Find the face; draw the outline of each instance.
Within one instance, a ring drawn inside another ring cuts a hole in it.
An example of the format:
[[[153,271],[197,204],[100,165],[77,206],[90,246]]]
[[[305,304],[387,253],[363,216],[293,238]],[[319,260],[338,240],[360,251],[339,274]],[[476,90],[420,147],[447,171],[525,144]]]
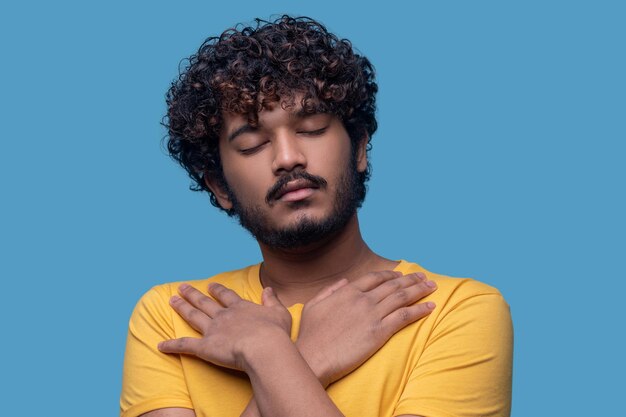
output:
[[[337,117],[327,114],[305,114],[297,108],[283,109],[279,104],[258,114],[258,124],[252,127],[242,115],[225,114],[219,147],[226,184],[221,187],[214,181],[208,181],[222,207],[234,211],[243,226],[249,230],[259,241],[271,247],[284,248],[296,248],[306,246],[329,237],[343,228],[354,214],[359,204],[358,194],[359,172],[364,172],[367,166],[365,143],[353,150],[349,137],[342,123]]]

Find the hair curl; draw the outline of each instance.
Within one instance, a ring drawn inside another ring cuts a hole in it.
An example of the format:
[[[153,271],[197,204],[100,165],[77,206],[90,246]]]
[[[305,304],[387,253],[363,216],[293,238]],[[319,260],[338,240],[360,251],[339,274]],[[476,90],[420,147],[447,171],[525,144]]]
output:
[[[167,147],[171,157],[187,171],[192,181],[191,189],[195,191],[207,191],[214,206],[220,208],[215,196],[205,184],[204,175],[212,176],[225,185],[219,153],[218,143],[223,111],[246,115],[252,124],[257,122],[259,112],[277,102],[284,106],[293,106],[295,97],[301,97],[300,105],[309,113],[321,112],[333,114],[340,118],[350,137],[354,151],[361,140],[370,140],[377,128],[375,98],[377,90],[373,67],[368,59],[355,53],[350,42],[331,33],[320,23],[310,18],[284,15],[273,21],[255,20],[256,26],[228,29],[218,37],[210,37],[202,44],[197,53],[191,56],[186,67],[172,84],[166,96],[168,111],[163,123],[168,130]],[[365,183],[369,178],[371,171],[369,166],[360,177],[360,203],[365,197]]]

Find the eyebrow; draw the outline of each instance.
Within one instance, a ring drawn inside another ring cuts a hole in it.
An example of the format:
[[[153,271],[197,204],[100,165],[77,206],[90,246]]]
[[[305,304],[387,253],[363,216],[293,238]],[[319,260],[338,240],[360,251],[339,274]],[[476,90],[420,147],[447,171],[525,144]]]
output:
[[[236,137],[245,133],[257,131],[257,128],[250,125],[246,123],[233,131],[233,132],[228,135],[227,140],[229,142],[233,141]]]
[[[322,114],[322,112],[316,111],[307,111],[305,108],[301,107],[296,112],[292,113],[293,117],[298,118],[304,118],[314,116],[320,114]]]

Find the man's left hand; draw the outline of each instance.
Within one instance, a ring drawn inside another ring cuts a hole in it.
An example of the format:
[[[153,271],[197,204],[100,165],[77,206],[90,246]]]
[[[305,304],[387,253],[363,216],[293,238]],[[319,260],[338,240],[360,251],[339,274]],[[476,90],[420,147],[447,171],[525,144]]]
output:
[[[179,288],[180,297],[174,295],[169,302],[172,308],[188,323],[201,334],[202,338],[185,337],[161,342],[158,347],[161,352],[194,355],[206,361],[229,368],[245,371],[247,354],[253,351],[256,346],[276,334],[290,334],[291,326],[291,315],[278,299],[271,288],[265,288],[262,295],[262,305],[244,300],[233,291],[217,283],[211,283],[208,291],[216,300],[211,299],[188,284],[182,284]]]

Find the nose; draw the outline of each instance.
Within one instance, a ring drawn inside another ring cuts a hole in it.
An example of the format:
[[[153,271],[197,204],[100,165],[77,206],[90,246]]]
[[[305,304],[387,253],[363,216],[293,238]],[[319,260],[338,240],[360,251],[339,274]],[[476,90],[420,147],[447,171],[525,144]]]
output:
[[[274,157],[272,165],[272,169],[275,175],[280,175],[286,172],[290,172],[297,168],[304,169],[306,168],[307,161],[305,156],[298,141],[298,138],[293,135],[286,133],[287,134],[277,135],[273,141]]]

